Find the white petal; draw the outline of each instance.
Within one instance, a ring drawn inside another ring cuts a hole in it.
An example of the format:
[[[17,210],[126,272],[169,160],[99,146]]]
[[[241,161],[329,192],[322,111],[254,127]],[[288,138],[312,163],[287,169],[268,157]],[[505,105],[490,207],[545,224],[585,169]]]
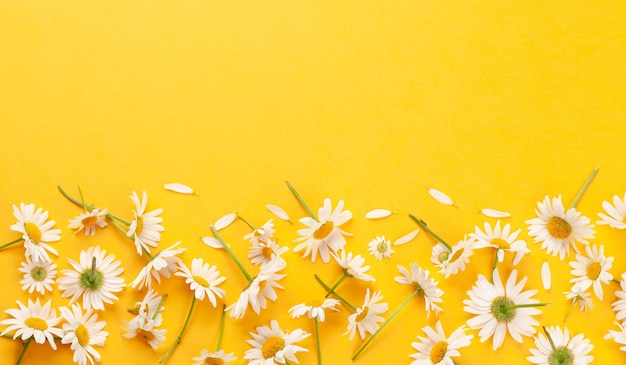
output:
[[[393,242],[394,245],[401,245],[407,243],[417,236],[418,232],[419,234],[419,229],[417,229],[400,238]]]
[[[366,213],[365,218],[368,219],[373,219],[384,218],[389,216],[394,213],[393,212],[389,210],[385,209],[375,209]]]
[[[485,209],[481,209],[481,213],[486,216],[488,217],[495,218],[499,218],[510,217],[511,215],[510,213],[496,210],[488,208],[483,208]]]
[[[194,192],[192,188],[188,186],[178,183],[168,183],[163,185],[165,189],[183,194],[193,194]]]
[[[291,222],[290,218],[289,217],[285,211],[281,208],[275,205],[270,204],[266,204],[266,208],[280,219]]]
[[[439,202],[446,205],[454,205],[454,204],[451,198],[444,193],[440,191],[433,188],[430,188],[428,192],[429,192],[430,196]]]
[[[237,213],[230,213],[220,218],[215,222],[214,227],[216,230],[220,230],[232,224],[237,217]]]
[[[551,287],[551,273],[548,261],[546,260],[545,260],[542,265],[541,272],[541,277],[543,286],[545,290],[549,290]]]
[[[220,249],[224,248],[220,241],[213,237],[203,237],[201,241],[210,247],[218,249]]]

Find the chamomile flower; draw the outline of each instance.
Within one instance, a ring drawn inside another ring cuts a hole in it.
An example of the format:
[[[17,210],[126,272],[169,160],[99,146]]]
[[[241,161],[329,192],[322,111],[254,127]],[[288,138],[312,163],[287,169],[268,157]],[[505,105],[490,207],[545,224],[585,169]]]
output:
[[[167,330],[161,330],[155,321],[147,320],[143,317],[139,316],[135,316],[132,321],[124,321],[122,327],[126,332],[122,336],[127,339],[138,338],[144,340],[154,351],[165,342]]]
[[[96,228],[105,228],[107,225],[107,220],[108,211],[106,208],[102,210],[98,208],[94,208],[93,210],[87,211],[72,219],[69,219],[70,224],[69,224],[68,228],[73,229],[74,233],[78,233],[83,230],[85,237],[89,235],[94,236],[96,232]]]
[[[167,297],[160,296],[157,292],[150,288],[141,301],[136,303],[137,315],[142,317],[147,322],[154,322],[159,327],[162,323],[162,317],[161,312],[165,310],[163,303]]]
[[[517,270],[512,270],[505,287],[500,278],[498,270],[494,270],[493,283],[489,282],[483,275],[479,275],[476,283],[468,293],[469,299],[463,300],[465,312],[476,315],[467,321],[467,325],[472,329],[479,329],[480,342],[484,342],[493,336],[493,350],[498,349],[502,344],[508,331],[516,342],[522,343],[522,336],[532,336],[536,332],[534,327],[539,324],[532,316],[542,312],[533,306],[545,305],[532,298],[538,290],[530,290],[522,291],[527,279],[526,276],[517,284]]]
[[[73,268],[60,271],[64,276],[58,279],[59,289],[63,291],[62,296],[65,298],[70,297],[70,305],[82,297],[82,305],[84,309],[92,308],[98,310],[104,310],[104,303],[112,304],[113,301],[118,299],[114,293],[120,292],[124,286],[124,280],[120,275],[124,271],[119,260],[115,261],[115,256],[111,254],[107,256],[106,251],[97,246],[93,246],[85,250],[81,251],[79,260],[78,262],[68,258],[68,261]]]
[[[303,242],[294,247],[294,252],[298,252],[305,249],[303,257],[311,256],[311,261],[315,262],[318,252],[324,264],[330,262],[330,253],[339,251],[345,246],[346,242],[344,235],[350,235],[338,227],[342,225],[352,218],[352,213],[348,210],[342,211],[344,206],[343,200],[340,200],[334,211],[332,209],[331,199],[326,198],[323,207],[319,209],[318,215],[319,221],[311,217],[306,217],[299,219],[307,228],[298,230],[297,233],[300,237],[296,239],[296,242]]]
[[[269,264],[273,259],[282,260],[286,266],[286,263],[281,255],[290,249],[287,246],[281,247],[275,242],[271,240],[263,241],[258,240],[257,243],[252,243],[249,249],[248,256],[252,264],[256,265]]]
[[[287,363],[287,361],[297,363],[298,361],[295,354],[299,352],[308,352],[306,348],[296,345],[296,343],[301,341],[310,336],[310,334],[300,329],[287,333],[280,329],[277,321],[272,320],[269,326],[260,326],[256,328],[256,333],[250,332],[253,339],[247,341],[253,348],[246,351],[244,357],[248,361],[248,365],[260,365],[283,364]]]
[[[533,364],[544,365],[560,364],[585,365],[593,361],[594,357],[588,354],[595,347],[589,343],[591,342],[581,334],[573,336],[566,327],[562,329],[558,326],[545,328],[546,336],[540,333],[534,338],[536,349],[530,349],[532,356],[528,356],[527,360]]]
[[[429,270],[424,270],[415,263],[410,264],[411,273],[407,269],[400,265],[396,265],[402,276],[397,276],[393,279],[398,283],[413,286],[418,292],[418,294],[424,298],[425,308],[429,316],[431,310],[438,314],[442,309],[436,303],[442,303],[441,295],[443,295],[443,291],[438,288],[438,282],[435,282],[433,278],[429,276]]]
[[[469,235],[475,239],[474,248],[476,249],[490,247],[497,249],[497,257],[499,262],[503,262],[505,252],[514,252],[515,256],[513,260],[513,265],[517,265],[524,255],[530,253],[530,252],[525,241],[517,238],[521,232],[521,228],[511,233],[511,228],[510,224],[506,223],[502,229],[500,225],[500,220],[498,220],[494,228],[487,222],[484,223],[484,233],[479,227],[475,227],[475,232]]]
[[[73,357],[73,361],[80,365],[84,365],[88,362],[93,365],[94,361],[100,362],[101,356],[93,346],[104,346],[106,338],[109,335],[107,331],[102,331],[106,324],[104,321],[97,321],[98,317],[90,308],[84,314],[79,305],[74,304],[71,308],[63,307],[60,308],[61,316],[67,322],[62,325],[64,333],[61,342],[64,344],[70,344],[70,348],[74,351]]]
[[[391,246],[391,242],[383,236],[377,236],[375,239],[371,240],[368,244],[370,254],[376,257],[377,260],[381,260],[384,258],[390,258],[395,252]]]
[[[568,257],[570,246],[577,252],[576,242],[587,245],[590,243],[586,240],[595,238],[593,225],[590,225],[590,219],[580,214],[575,208],[571,208],[565,211],[560,194],[557,198],[553,198],[552,203],[547,195],[543,202],[537,203],[538,207],[535,211],[538,217],[525,221],[529,226],[529,235],[534,237],[534,242],[542,242],[542,249],[546,249],[547,253],[556,256],[559,254],[561,261],[567,253]]]
[[[432,247],[431,258],[431,262],[437,267],[441,268],[448,260],[451,254],[450,250],[447,246],[440,242],[438,242]]]
[[[440,321],[436,321],[435,330],[428,326],[421,328],[427,337],[416,336],[420,342],[413,342],[411,345],[417,352],[408,356],[415,359],[410,365],[453,365],[455,361],[451,358],[460,356],[458,349],[464,347],[469,346],[474,336],[465,334],[466,327],[463,325],[455,330],[449,337],[446,337],[443,327]]]
[[[163,211],[163,209],[159,208],[149,212],[145,212],[147,206],[148,198],[147,194],[144,190],[141,202],[137,194],[134,190],[130,197],[135,205],[136,209],[133,210],[134,218],[130,225],[127,235],[129,237],[133,237],[136,247],[137,253],[141,256],[144,249],[149,252],[149,248],[146,246],[156,247],[161,237],[160,233],[165,229],[160,223],[164,220],[159,216]]]
[[[572,286],[571,291],[567,292],[563,292],[567,300],[572,300],[572,307],[577,303],[579,304],[579,310],[585,312],[590,309],[594,307],[594,305],[591,298],[591,294],[585,291],[580,285],[577,283]]]
[[[370,275],[365,273],[370,269],[370,266],[364,266],[365,260],[362,256],[358,254],[353,256],[352,252],[347,254],[345,250],[341,250],[340,255],[334,254],[333,252],[332,256],[343,270],[345,275],[367,282],[371,281],[375,281],[375,278]]]
[[[626,352],[626,329],[623,325],[618,322],[614,322],[619,328],[621,330],[617,331],[609,330],[609,333],[604,336],[604,339],[609,340],[609,339],[613,339],[617,344],[624,345],[620,347],[620,351]]]
[[[235,360],[236,358],[233,353],[226,354],[223,349],[213,353],[208,352],[206,349],[202,349],[200,357],[194,357],[193,360],[195,361],[193,365],[223,365]]]
[[[5,310],[5,313],[9,314],[12,318],[1,320],[0,325],[9,325],[0,335],[4,335],[16,329],[13,340],[21,336],[21,340],[24,341],[34,338],[35,342],[42,345],[47,340],[52,348],[56,350],[56,345],[54,340],[54,336],[63,337],[63,331],[55,326],[63,319],[57,316],[55,310],[51,308],[51,301],[49,300],[42,306],[38,297],[34,303],[29,297],[26,306],[17,300],[18,309],[13,308]]]
[[[349,339],[352,340],[357,330],[362,340],[365,339],[366,333],[374,334],[379,327],[380,323],[384,322],[384,318],[379,316],[389,310],[388,303],[379,303],[383,298],[380,292],[375,292],[370,296],[370,291],[367,287],[364,304],[348,317],[349,322],[347,331],[343,335],[350,334]]]
[[[253,245],[267,242],[271,240],[275,232],[274,227],[273,219],[271,219],[260,227],[257,228],[252,232],[248,234],[243,237],[244,240],[249,240]]]
[[[620,290],[615,291],[615,297],[620,298],[611,304],[614,312],[616,312],[616,319],[623,323],[626,321],[626,273],[621,275],[620,286]]]
[[[591,248],[588,244],[585,248],[587,257],[580,254],[576,254],[576,261],[572,261],[568,264],[573,268],[570,272],[575,277],[569,281],[579,285],[583,291],[592,286],[595,294],[601,301],[603,298],[603,293],[602,284],[607,284],[613,279],[613,275],[608,272],[612,267],[613,257],[604,257],[604,246],[600,245],[599,250],[595,243]]]
[[[48,219],[49,214],[41,208],[35,209],[35,205],[20,203],[20,207],[18,210],[17,206],[13,205],[13,214],[17,221],[16,223],[10,226],[11,230],[21,233],[26,251],[26,256],[32,256],[34,260],[41,261],[50,261],[49,253],[59,256],[57,250],[52,247],[48,243],[60,241],[61,229],[52,229],[56,222]]]
[[[437,245],[433,246],[433,253],[431,257],[431,261],[444,259],[446,260],[440,262],[437,266],[440,268],[439,273],[443,274],[445,279],[451,275],[455,275],[460,271],[464,271],[466,265],[469,261],[469,257],[473,254],[473,245],[474,241],[473,238],[464,237],[464,239],[459,241],[456,245],[452,246],[450,250],[445,249],[449,252],[446,256],[446,251],[441,251],[441,246]],[[437,251],[437,256],[435,256],[435,251]]]
[[[259,272],[242,292],[237,301],[237,302],[225,309],[230,311],[229,316],[238,319],[243,318],[249,305],[255,313],[259,314],[261,309],[267,308],[267,299],[274,301],[278,298],[276,290],[284,288],[277,282],[286,276],[278,273],[282,268],[280,261],[275,261],[266,265],[262,265]]]
[[[604,210],[607,214],[599,213],[598,212],[598,216],[603,219],[596,222],[599,225],[608,225],[613,228],[622,229],[626,229],[626,224],[624,219],[626,215],[626,191],[625,191],[623,200],[616,195],[613,196],[613,206],[607,201],[602,201],[602,206]]]
[[[185,282],[190,285],[190,289],[195,292],[195,297],[199,300],[203,300],[206,295],[214,307],[217,307],[216,297],[222,298],[225,294],[224,289],[218,287],[221,283],[225,281],[226,277],[219,277],[220,273],[216,266],[212,266],[208,263],[204,263],[202,258],[194,258],[192,261],[191,270],[182,263],[179,265],[180,270],[174,274],[185,278]]]
[[[292,318],[297,318],[307,313],[308,318],[316,318],[322,323],[325,319],[325,309],[329,309],[335,311],[340,311],[335,307],[341,303],[339,300],[335,299],[327,298],[318,306],[307,305],[303,303],[294,306],[288,310]]]
[[[24,273],[23,278],[20,282],[22,285],[22,290],[32,293],[36,291],[43,295],[47,291],[52,291],[52,285],[54,284],[57,271],[57,265],[48,260],[42,261],[35,260],[29,256],[26,256],[26,262],[21,262],[21,268],[17,269],[21,272]]]
[[[130,284],[131,287],[141,290],[144,286],[150,288],[152,284],[152,277],[160,284],[162,276],[166,278],[171,278],[171,273],[175,272],[182,263],[182,259],[177,256],[185,251],[187,248],[178,248],[180,241],[155,255],[144,267],[137,276]]]

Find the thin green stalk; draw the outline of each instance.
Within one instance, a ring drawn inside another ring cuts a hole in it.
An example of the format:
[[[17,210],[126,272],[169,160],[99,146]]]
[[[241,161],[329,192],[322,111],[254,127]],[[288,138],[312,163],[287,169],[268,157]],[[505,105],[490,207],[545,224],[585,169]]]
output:
[[[612,279],[611,281],[619,285],[621,285],[621,282],[620,281],[616,279]]]
[[[14,338],[14,335],[6,333],[2,333],[1,335],[0,333],[0,336],[12,339]]]
[[[78,188],[82,206],[85,212],[87,212],[87,208],[85,204],[84,198],[80,186],[78,186]]]
[[[168,298],[168,294],[165,294],[161,299],[152,317],[152,320],[155,320],[160,310],[164,303]]]
[[[499,263],[498,256],[498,250],[500,249],[496,249],[495,254],[494,261],[492,266],[491,277],[491,281],[489,282],[493,283],[493,275],[494,271],[497,269],[498,261]]]
[[[581,298],[578,296],[576,296],[572,304],[569,308],[563,320],[563,322],[566,322],[571,312],[579,300]]]
[[[333,291],[333,295],[344,304],[348,307],[354,312],[358,310],[346,300],[338,294],[334,292]],[[316,274],[315,273],[315,278],[322,287],[328,291],[330,290],[330,287],[324,283],[320,277]]]
[[[409,214],[409,217],[416,222],[419,226],[425,230],[432,236],[440,242],[450,251],[452,251],[452,247],[440,237],[431,230],[423,220],[417,218],[411,214]]]
[[[321,346],[320,336],[319,329],[319,322],[317,316],[314,318],[315,322],[315,328],[317,344],[317,349],[318,365],[322,365]]]
[[[23,348],[16,362],[16,365],[19,365],[21,362],[28,348],[34,337],[30,337],[23,345]]]
[[[553,303],[529,303],[525,304],[521,304],[511,305],[507,307],[509,308],[524,308],[535,307],[546,306],[551,304]]]
[[[235,262],[239,269],[250,283],[253,279],[251,275],[247,272],[242,264],[236,257],[232,251],[229,246],[222,238],[212,224],[211,226],[210,224],[210,229],[211,229],[214,235],[220,242],[227,252]]]
[[[14,244],[19,242],[23,240],[23,238],[21,237],[15,240],[5,244],[1,246],[0,245],[0,250],[1,250]]]
[[[326,298],[333,293],[334,293],[334,290],[346,279],[351,276],[346,271],[343,275],[328,291],[325,296],[325,298]]]
[[[220,329],[217,342],[216,348],[216,352],[220,350],[224,331],[225,324],[226,310],[226,306],[224,303],[223,306],[220,324]]]
[[[417,295],[420,293],[420,289],[413,292],[396,310],[381,326],[360,348],[352,358],[353,362],[376,336],[380,333],[397,314]]]
[[[253,231],[256,230],[256,227],[253,225],[247,220],[237,213],[237,217],[241,220],[253,230]]]
[[[582,196],[589,186],[592,181],[596,175],[599,169],[600,168],[596,167],[594,169],[587,179],[574,199],[568,209],[571,209],[575,207]]]
[[[195,305],[196,298],[194,295],[193,297],[190,309],[186,319],[182,328],[177,338],[172,345],[168,351],[159,362],[159,363],[163,363],[172,354],[174,350],[180,342],[182,338],[183,334],[187,327],[192,313]]]
[[[59,185],[58,186],[58,190],[69,200],[75,204],[84,208],[89,209],[93,209],[97,208],[96,206],[85,204],[78,200],[73,197],[69,194]],[[116,220],[126,225],[126,226],[130,226],[130,222],[128,222],[108,212],[107,217],[112,220]]]
[[[314,220],[318,221],[317,217],[315,216],[304,200],[296,190],[289,182],[290,181],[285,181],[285,182],[293,194],[303,207],[309,216],[313,218]]]
[[[550,344],[554,352],[555,350],[556,352],[556,347],[550,335],[545,326],[542,326],[542,328],[547,337]]]

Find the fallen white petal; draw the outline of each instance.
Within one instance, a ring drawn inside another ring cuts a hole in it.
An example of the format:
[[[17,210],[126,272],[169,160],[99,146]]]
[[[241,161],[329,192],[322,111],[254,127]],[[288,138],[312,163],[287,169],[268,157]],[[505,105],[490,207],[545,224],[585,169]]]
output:
[[[214,227],[216,230],[220,230],[227,227],[228,226],[233,223],[236,218],[237,218],[237,214],[235,213],[230,213],[220,218],[215,222]]]
[[[194,192],[192,188],[188,186],[178,183],[168,183],[163,185],[165,189],[183,194],[193,194]]]
[[[416,237],[419,232],[419,229],[417,229],[400,238],[393,242],[393,245],[400,245],[405,244],[409,242]]]
[[[286,221],[291,221],[289,217],[285,211],[281,208],[275,205],[269,204],[267,204],[266,207],[271,212],[279,218]]]
[[[545,290],[549,290],[551,287],[551,273],[548,261],[546,260],[545,260],[542,265],[541,272],[541,278],[543,286]]]
[[[428,192],[429,192],[430,196],[439,202],[446,205],[454,205],[454,204],[451,198],[444,193],[440,191],[433,188],[430,188]]]
[[[366,213],[365,218],[369,219],[373,219],[384,218],[389,216],[394,213],[393,212],[389,210],[385,209],[375,209]]]
[[[213,237],[203,237],[201,241],[210,247],[218,249],[220,249],[224,248],[220,241]]]
[[[510,217],[511,215],[510,213],[496,210],[487,208],[483,208],[485,209],[481,209],[481,213],[486,216],[488,217],[495,218],[501,218]]]

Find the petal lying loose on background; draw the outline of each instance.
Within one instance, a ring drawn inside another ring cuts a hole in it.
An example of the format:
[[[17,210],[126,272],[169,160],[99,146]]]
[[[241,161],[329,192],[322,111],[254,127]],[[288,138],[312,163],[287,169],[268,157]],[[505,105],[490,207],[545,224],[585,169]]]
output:
[[[510,217],[511,215],[510,213],[496,210],[488,208],[483,208],[485,209],[481,209],[481,213],[484,215],[488,217],[495,218],[501,218]]]
[[[279,218],[286,221],[291,222],[291,221],[287,213],[281,208],[275,205],[270,204],[266,204],[266,208],[275,215]]]
[[[213,237],[204,237],[200,240],[208,246],[213,248],[220,249],[224,248],[224,247],[221,242],[217,239]]]
[[[551,273],[548,261],[546,260],[545,260],[542,265],[541,272],[541,277],[543,288],[546,290],[550,290],[551,286]]]
[[[163,185],[165,189],[168,190],[183,194],[193,194],[194,192],[192,188],[183,184],[177,183],[167,183]]]
[[[428,191],[431,197],[441,203],[447,205],[454,205],[454,204],[452,200],[449,196],[442,192],[436,189],[432,188],[431,187]]]
[[[415,238],[419,232],[419,229],[417,229],[413,231],[402,237],[393,242],[393,245],[400,245],[405,244],[409,242]]]
[[[237,214],[235,213],[230,213],[220,218],[215,222],[214,227],[216,230],[220,230],[227,227],[228,226],[233,223],[236,218],[237,218]]]
[[[373,209],[365,214],[365,218],[368,219],[375,219],[384,218],[389,216],[394,213],[393,212],[389,210],[385,209]]]

